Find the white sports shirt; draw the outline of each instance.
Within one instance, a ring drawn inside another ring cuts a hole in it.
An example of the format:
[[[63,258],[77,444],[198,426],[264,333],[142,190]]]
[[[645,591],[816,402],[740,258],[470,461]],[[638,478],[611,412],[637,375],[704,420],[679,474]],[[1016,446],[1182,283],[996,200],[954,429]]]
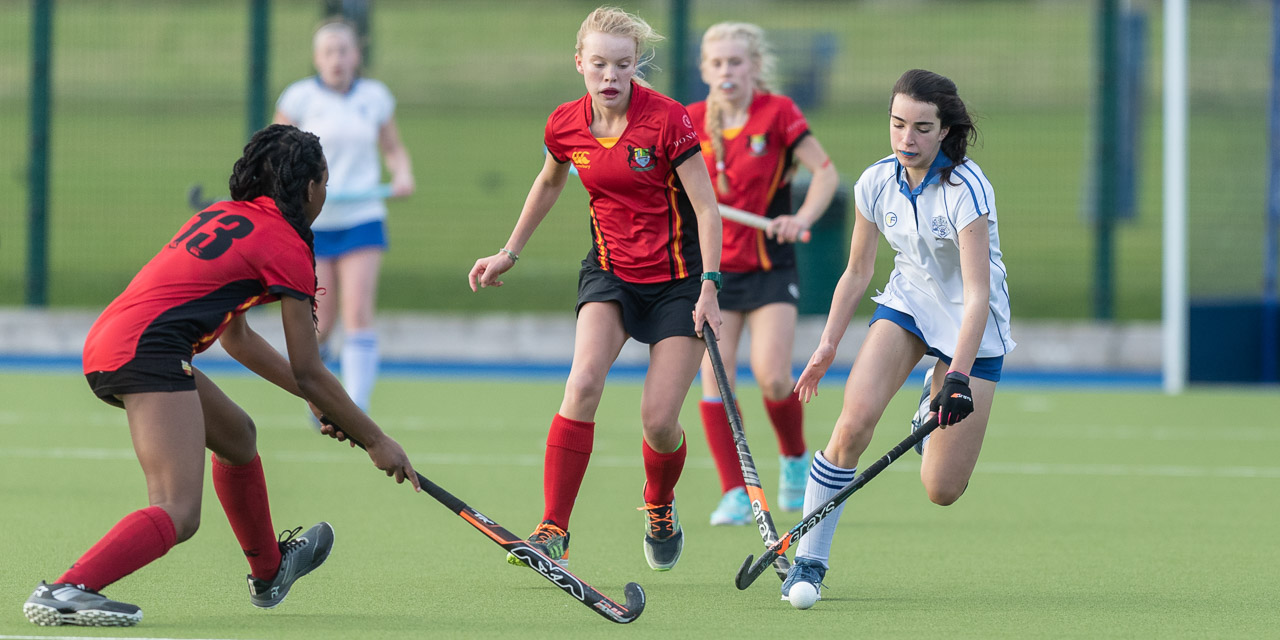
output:
[[[895,267],[884,290],[872,300],[913,317],[928,345],[954,358],[963,312],[963,283],[961,275],[958,231],[985,214],[987,218],[990,262],[989,313],[977,357],[1003,356],[1016,346],[1011,334],[1009,297],[999,243],[993,188],[979,167],[969,159],[955,167],[947,184],[941,181],[939,171],[949,162],[941,152],[922,183],[913,191],[908,184],[905,170],[892,154],[866,169],[854,186],[856,206],[865,218],[875,223],[895,252]]]
[[[300,128],[319,136],[329,169],[329,195],[370,192],[378,186],[382,173],[378,142],[378,131],[394,114],[395,100],[385,85],[377,80],[357,78],[348,92],[339,93],[324,85],[317,75],[293,83],[280,95],[276,108]],[[381,198],[372,197],[355,201],[327,202],[311,228],[318,230],[336,230],[347,229],[386,217],[387,210]]]

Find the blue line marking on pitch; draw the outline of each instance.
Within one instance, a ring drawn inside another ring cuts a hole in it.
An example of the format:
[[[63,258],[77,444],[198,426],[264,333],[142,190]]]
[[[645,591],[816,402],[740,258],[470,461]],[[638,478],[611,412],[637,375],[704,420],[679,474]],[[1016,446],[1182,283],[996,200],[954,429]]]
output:
[[[402,378],[495,379],[563,381],[569,374],[569,363],[558,363],[383,360],[380,368],[381,376]],[[1160,388],[1162,375],[1156,370],[1025,370],[1005,368],[1000,383],[1001,387],[1018,386],[1048,387],[1053,386],[1087,387]],[[80,372],[82,359],[76,356],[13,355],[0,354],[0,371]],[[203,371],[223,374],[254,375],[237,362],[225,359],[201,359],[197,357],[194,364]],[[611,379],[643,380],[648,366],[641,364],[615,364],[609,374]],[[824,378],[824,385],[844,384],[849,372],[849,366],[833,366]],[[920,384],[924,371],[922,367],[913,372],[905,386],[913,387]],[[753,380],[748,366],[738,367],[738,379]],[[793,370],[796,377],[802,372],[802,366]]]

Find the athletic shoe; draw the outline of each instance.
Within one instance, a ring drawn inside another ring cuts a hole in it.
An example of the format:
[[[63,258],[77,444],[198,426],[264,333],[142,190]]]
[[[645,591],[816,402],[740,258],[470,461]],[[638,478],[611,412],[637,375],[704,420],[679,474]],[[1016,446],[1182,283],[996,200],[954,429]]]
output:
[[[47,626],[75,625],[80,626],[134,626],[144,617],[142,611],[135,605],[114,601],[82,585],[63,583],[48,584],[42,580],[24,604],[23,611],[28,620],[36,625]]]
[[[923,389],[918,408],[911,420],[911,432],[915,431],[926,423],[930,414],[932,369],[926,372]],[[925,444],[930,436],[926,436],[923,440],[917,443],[914,447],[918,454],[923,455],[923,449]]]
[[[710,525],[715,526],[727,525],[734,526],[746,525],[754,521],[750,502],[744,487],[736,487],[724,493],[717,507],[710,515]]]
[[[680,558],[683,544],[683,533],[674,504],[659,504],[647,503],[637,510],[646,511],[646,532],[644,538],[644,550],[647,561],[651,568],[658,571],[666,571],[672,569]]]
[[[530,545],[536,548],[563,568],[568,568],[568,562],[570,534],[550,520],[544,520],[527,540]],[[508,563],[517,566],[526,566],[525,562],[509,552],[507,558]]]
[[[803,510],[804,504],[804,498],[812,457],[806,453],[797,457],[780,456],[780,472],[778,496],[778,509],[782,511],[791,512]]]
[[[283,601],[295,581],[311,572],[325,562],[332,548],[334,537],[333,528],[326,522],[321,522],[299,535],[300,527],[282,532],[278,543],[281,554],[281,564],[274,579],[267,581],[261,580],[251,575],[247,576],[251,603],[258,608],[273,608]]]
[[[797,557],[781,587],[781,601],[789,601],[790,588],[799,582],[806,582],[813,585],[818,594],[818,599],[821,600],[821,588],[826,585],[821,584],[827,570],[820,561],[802,557]]]

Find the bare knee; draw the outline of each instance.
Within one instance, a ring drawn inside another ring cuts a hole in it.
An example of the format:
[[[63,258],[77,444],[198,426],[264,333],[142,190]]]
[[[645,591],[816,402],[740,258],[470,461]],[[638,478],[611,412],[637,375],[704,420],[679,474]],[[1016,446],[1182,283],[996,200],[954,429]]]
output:
[[[239,466],[251,463],[257,455],[256,442],[256,423],[246,414],[242,414],[231,420],[222,419],[216,425],[207,421],[206,445],[216,454],[218,461],[231,466]]]
[[[592,375],[571,374],[566,384],[564,402],[565,406],[571,406],[585,408],[589,407],[593,413],[595,408],[598,404],[603,391],[604,382],[603,378],[597,379]]]
[[[967,481],[961,485],[938,483],[926,483],[925,487],[929,500],[938,506],[948,506],[957,502],[964,493],[968,485]]]
[[[788,376],[776,375],[770,374],[758,377],[758,383],[761,389],[762,394],[767,400],[776,402],[785,399],[793,393],[795,382]]]
[[[193,505],[169,504],[152,505],[161,507],[171,517],[175,531],[175,544],[183,542],[191,538],[196,532],[200,525],[200,505],[198,501]]]
[[[866,449],[870,442],[874,429],[874,423],[843,414],[838,420],[826,449],[827,461],[841,468],[853,468],[857,463],[859,457]]]

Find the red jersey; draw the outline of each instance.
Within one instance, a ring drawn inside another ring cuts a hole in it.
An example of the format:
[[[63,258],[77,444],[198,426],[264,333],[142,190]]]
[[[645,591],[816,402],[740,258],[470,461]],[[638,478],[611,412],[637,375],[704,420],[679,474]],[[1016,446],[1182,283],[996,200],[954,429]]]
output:
[[[724,138],[725,172],[731,193],[716,193],[719,203],[768,217],[792,214],[790,186],[795,145],[809,133],[807,121],[792,100],[782,95],[757,92],[748,108],[748,121],[736,135]],[[794,266],[794,245],[778,243],[766,237],[764,231],[726,220],[723,225],[722,271],[738,273]],[[716,160],[705,125],[706,101],[690,105],[688,109],[701,142],[701,150],[714,184],[717,180]]]
[[[592,247],[586,258],[627,282],[642,283],[666,282],[702,273],[696,219],[675,169],[698,151],[698,139],[687,111],[680,103],[633,82],[626,129],[611,148],[604,147],[589,130],[593,115],[590,95],[559,106],[548,119],[543,140],[550,154],[560,163],[572,161],[589,196]]]
[[[190,219],[164,248],[142,268],[125,290],[101,314],[88,333],[83,356],[84,372],[113,371],[138,356],[181,353],[194,354],[206,350],[234,317],[254,306],[274,302],[284,295],[305,300],[315,299],[316,279],[311,250],[268,196],[245,202],[217,202]]]

